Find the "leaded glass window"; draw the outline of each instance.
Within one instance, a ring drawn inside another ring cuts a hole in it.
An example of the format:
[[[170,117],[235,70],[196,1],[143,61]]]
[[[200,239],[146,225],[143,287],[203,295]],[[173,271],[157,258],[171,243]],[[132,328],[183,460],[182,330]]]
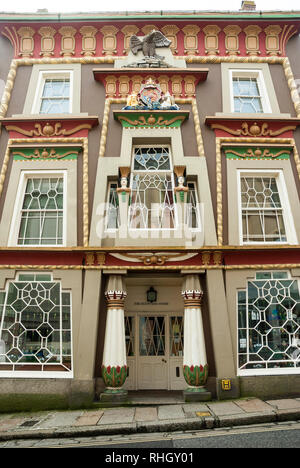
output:
[[[183,324],[184,326],[183,317],[181,316],[174,316],[170,317],[170,356],[176,357],[180,357],[183,356],[183,339],[184,335]]]
[[[262,98],[257,78],[239,77],[233,77],[233,92],[234,108],[234,112],[245,113],[263,113]]]
[[[277,177],[254,177],[242,176],[240,181],[241,183],[241,204],[242,226],[242,238],[243,242],[287,242],[287,238],[284,220],[283,208],[279,191]]]
[[[117,183],[111,183],[109,184],[108,195],[107,218],[107,229],[111,229],[116,230],[119,226],[119,205],[117,189]]]
[[[61,283],[52,279],[52,274],[36,273],[19,273],[16,280],[8,281],[5,291],[0,291],[0,371],[70,371],[72,358],[71,317],[71,292],[62,289]]]
[[[63,177],[56,177],[52,178],[48,177],[42,178],[28,178],[27,181],[21,211],[20,227],[18,237],[18,245],[59,245],[63,244],[63,219],[64,197],[64,192],[63,188],[64,184]]]
[[[151,317],[139,317],[139,352],[140,356],[165,356],[165,317],[155,316]]]
[[[174,229],[176,224],[175,215],[174,190],[174,177],[171,168],[170,152],[168,147],[140,147],[134,148],[133,169],[131,176],[131,201],[129,213],[129,227],[136,229]]]
[[[51,114],[70,113],[70,78],[62,78],[56,79],[49,78],[45,80],[42,94],[41,99],[40,110],[40,114]]]
[[[274,369],[289,372],[293,369],[300,369],[300,306],[299,281],[290,277],[288,273],[283,271],[271,272],[256,272],[255,279],[247,281],[247,289],[238,292],[238,364],[241,374],[246,372],[274,373]]]
[[[187,193],[186,212],[186,224],[189,228],[194,229],[198,229],[200,226],[200,217],[199,206],[197,201],[196,184],[193,182],[188,182],[187,185],[188,189],[189,189]]]

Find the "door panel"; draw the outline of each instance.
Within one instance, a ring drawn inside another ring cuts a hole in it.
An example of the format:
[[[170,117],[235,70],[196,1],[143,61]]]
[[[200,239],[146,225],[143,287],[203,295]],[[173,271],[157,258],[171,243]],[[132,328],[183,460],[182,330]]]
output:
[[[168,371],[166,351],[166,321],[164,316],[139,316],[139,353],[138,376],[139,374],[138,383],[140,389],[168,389]]]
[[[125,387],[129,390],[159,390],[180,390],[186,388],[186,384],[182,373],[183,351],[183,316],[172,314],[161,314],[153,315],[144,313],[146,315],[134,314],[125,316],[125,326],[128,372],[128,376],[126,380]]]

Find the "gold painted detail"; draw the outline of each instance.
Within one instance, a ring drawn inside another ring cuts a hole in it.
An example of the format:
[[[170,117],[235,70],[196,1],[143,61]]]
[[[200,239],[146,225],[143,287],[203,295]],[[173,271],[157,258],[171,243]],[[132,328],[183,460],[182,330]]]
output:
[[[250,147],[245,153],[239,152],[232,149],[225,150],[225,154],[228,155],[232,154],[237,156],[241,158],[249,158],[247,157],[259,159],[266,158],[270,158],[275,159],[283,155],[288,155],[290,151],[286,150],[282,150],[276,153],[272,153],[269,149],[263,149],[258,148],[254,150]]]
[[[223,130],[228,133],[232,135],[239,136],[246,136],[257,137],[264,136],[262,137],[272,136],[270,137],[278,136],[285,132],[292,131],[296,130],[296,126],[287,126],[283,127],[278,130],[274,131],[270,129],[268,123],[264,123],[260,125],[255,122],[249,126],[248,122],[242,122],[241,129],[235,130],[226,126],[218,124],[212,124],[211,127],[213,129]]]
[[[68,136],[73,134],[81,130],[86,129],[90,130],[93,127],[89,124],[82,124],[75,127],[69,130],[62,128],[62,123],[55,123],[54,126],[47,123],[43,128],[41,124],[34,124],[34,130],[24,130],[23,128],[13,125],[9,125],[5,127],[9,131],[15,131],[23,135],[30,137],[36,136],[47,137],[59,136],[63,135],[64,136]]]
[[[12,152],[13,156],[20,156],[26,159],[62,159],[70,155],[78,155],[79,153],[80,152],[74,150],[61,154],[57,153],[55,149],[53,148],[48,151],[45,147],[43,150],[37,149],[34,150],[32,154],[27,154],[23,152],[19,151],[16,151]]]
[[[184,116],[177,116],[170,119],[166,119],[162,116],[156,117],[152,114],[150,114],[150,116],[146,118],[144,117],[146,116],[140,116],[138,119],[132,120],[126,117],[122,116],[118,116],[118,120],[121,122],[122,121],[126,122],[130,125],[135,126],[162,126],[164,127],[169,126],[175,123],[176,122],[182,122],[184,121],[186,117]]]

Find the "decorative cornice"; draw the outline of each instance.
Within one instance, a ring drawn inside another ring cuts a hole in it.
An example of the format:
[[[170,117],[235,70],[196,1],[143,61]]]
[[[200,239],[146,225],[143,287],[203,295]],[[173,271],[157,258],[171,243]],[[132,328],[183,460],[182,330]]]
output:
[[[289,159],[290,155],[290,149],[285,149],[278,151],[277,147],[275,150],[268,148],[261,148],[254,148],[256,149],[250,148],[246,150],[244,148],[239,150],[231,148],[224,150],[228,160],[231,155],[238,157],[233,159],[275,159],[279,158],[284,159]]]
[[[189,111],[136,111],[125,110],[121,111],[113,111],[114,119],[120,122],[123,127],[180,127],[185,120],[189,118]]]
[[[278,119],[274,118],[270,119],[266,118],[258,118],[255,116],[252,118],[247,118],[247,121],[243,121],[241,117],[232,116],[232,118],[212,117],[206,117],[205,123],[210,126],[214,130],[220,130],[234,136],[249,137],[276,137],[288,132],[293,132],[300,124],[300,119],[283,119],[279,117]]]
[[[98,118],[94,117],[70,118],[71,117],[61,118],[51,118],[51,116],[47,116],[47,119],[35,118],[16,118],[0,119],[0,124],[1,122],[8,132],[14,132],[27,137],[43,137],[47,138],[58,137],[66,137],[77,133],[83,130],[89,131],[94,126],[98,124]],[[79,123],[73,127],[74,124]]]

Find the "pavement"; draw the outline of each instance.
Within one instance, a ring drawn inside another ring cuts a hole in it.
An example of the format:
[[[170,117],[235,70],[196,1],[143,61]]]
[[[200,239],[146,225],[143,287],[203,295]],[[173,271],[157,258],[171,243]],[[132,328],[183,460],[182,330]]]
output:
[[[175,400],[173,404],[156,401],[156,404],[138,403],[134,406],[109,408],[95,408],[90,410],[46,411],[35,413],[0,414],[0,448],[5,446],[8,441],[31,439],[41,439],[88,437],[107,435],[167,432],[236,427],[256,424],[273,423],[281,423],[285,421],[300,421],[300,398],[293,398],[265,401],[255,398],[246,398],[236,400],[199,403],[179,403]]]

